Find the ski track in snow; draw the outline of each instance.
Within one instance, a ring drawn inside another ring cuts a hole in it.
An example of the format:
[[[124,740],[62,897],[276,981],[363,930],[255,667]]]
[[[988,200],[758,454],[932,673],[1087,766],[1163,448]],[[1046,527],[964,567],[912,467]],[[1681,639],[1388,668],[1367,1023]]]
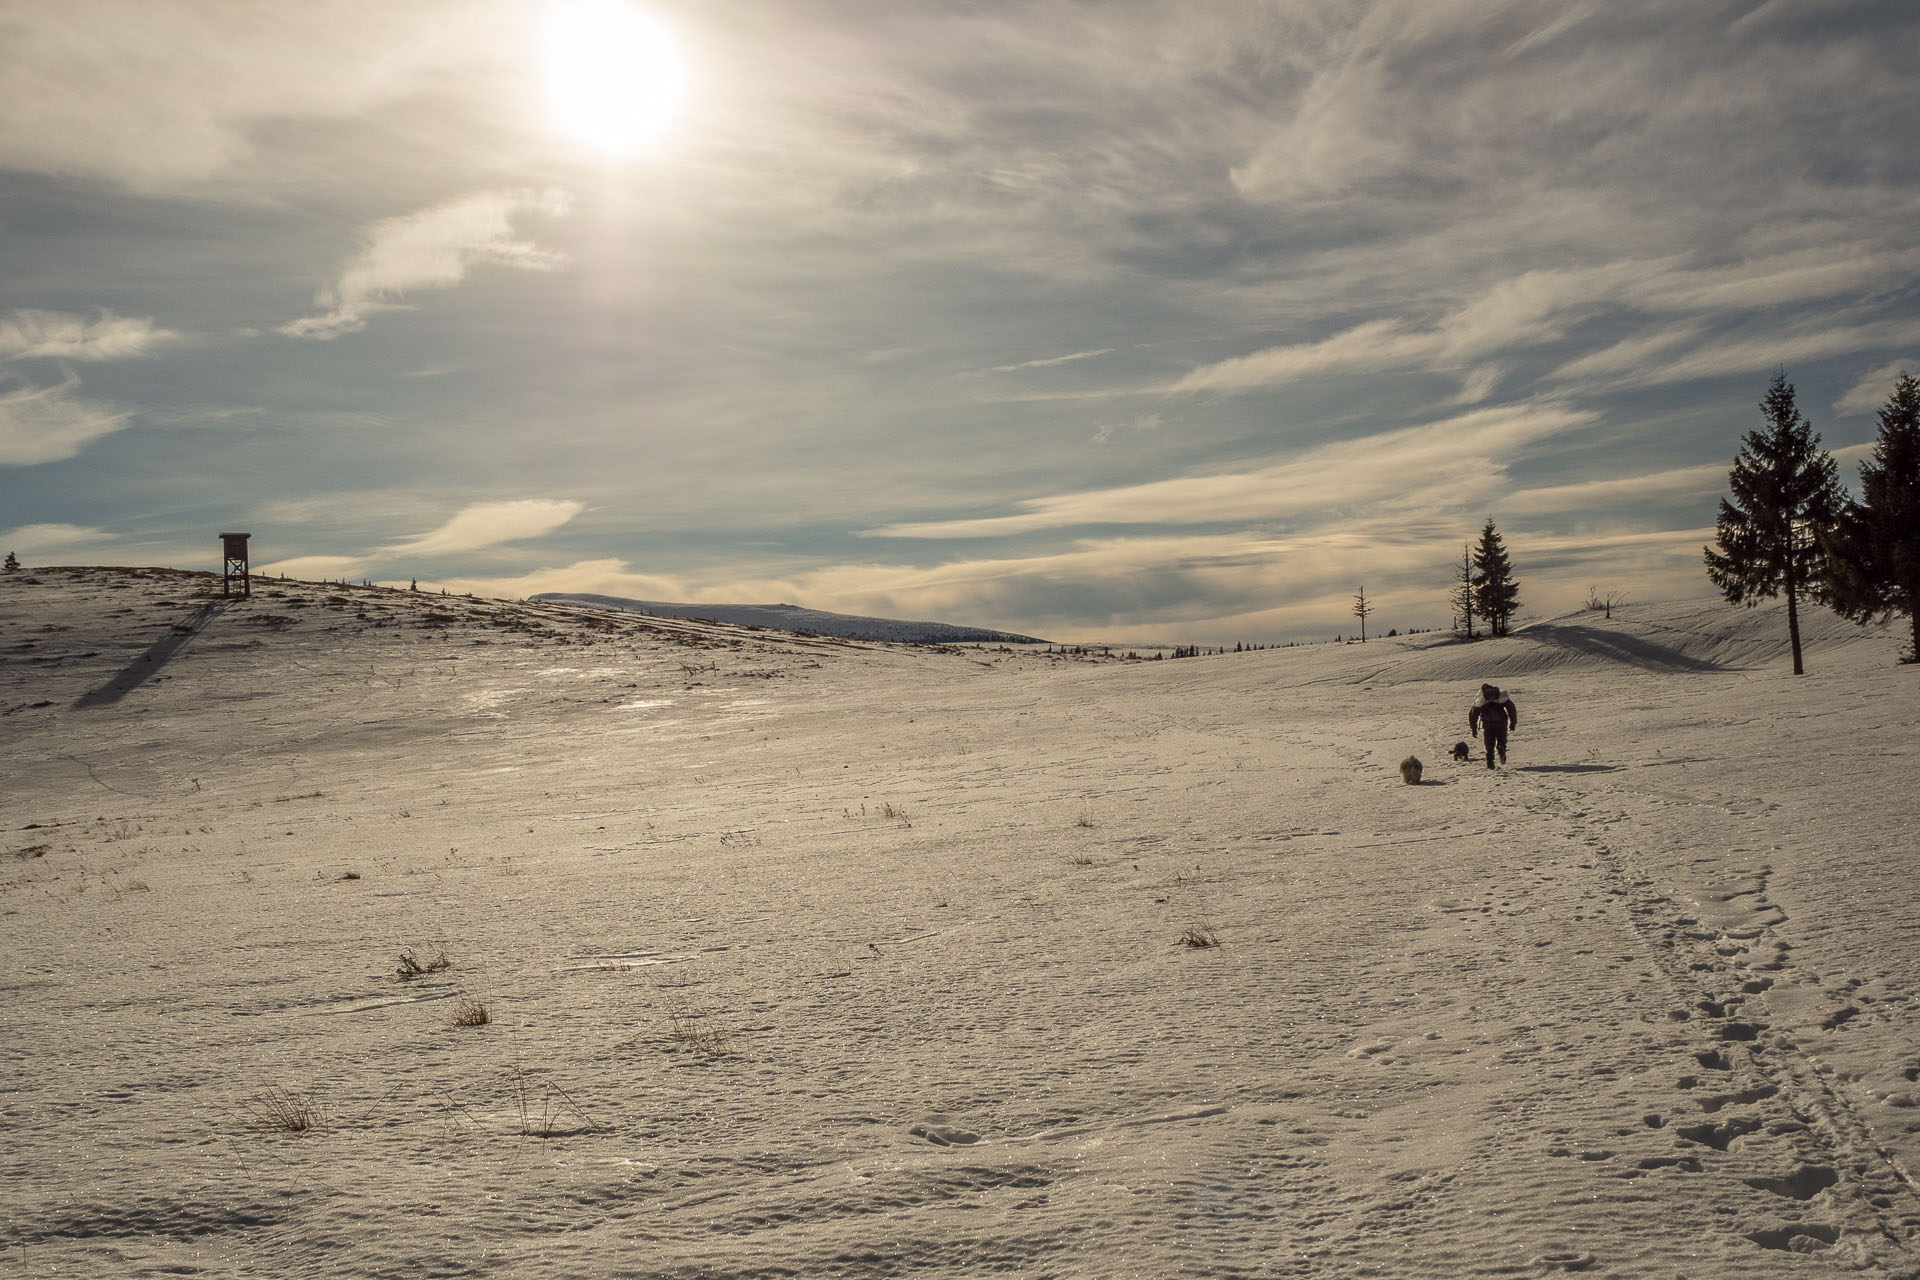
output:
[[[0,578],[0,867],[7,1261],[20,1275],[441,1276],[1685,1276],[1920,1275],[1920,1082],[1915,680],[1887,633],[1811,617],[1808,677],[1787,675],[1780,615],[1694,602],[1575,615],[1470,646],[1431,636],[1137,664],[1086,662],[1029,651],[912,649],[545,606],[261,580],[253,597],[209,610],[205,575],[46,569]],[[1447,759],[1481,678],[1507,686],[1522,711],[1508,768]],[[270,1097],[310,1100],[320,1122],[299,1135],[254,1124]],[[403,980],[395,962],[406,947],[451,966]],[[1402,786],[1396,765],[1410,750],[1427,762],[1423,785]],[[489,1024],[455,1028],[455,1007],[478,1001]]]

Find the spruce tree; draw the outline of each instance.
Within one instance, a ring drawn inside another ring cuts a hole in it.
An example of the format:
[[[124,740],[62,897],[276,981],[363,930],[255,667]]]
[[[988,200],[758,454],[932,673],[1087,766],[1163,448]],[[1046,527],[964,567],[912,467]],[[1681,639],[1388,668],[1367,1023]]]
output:
[[[1879,417],[1880,429],[1872,460],[1860,464],[1861,503],[1847,502],[1822,546],[1827,555],[1827,602],[1836,612],[1859,623],[1906,614],[1912,629],[1912,652],[1901,661],[1920,662],[1920,503],[1920,381],[1903,372]]]
[[[10,550],[6,556],[4,562],[4,570],[7,572],[17,571],[21,566],[16,554]]]
[[[1463,543],[1458,575],[1450,597],[1453,608],[1460,621],[1465,637],[1470,640],[1475,639],[1474,620],[1477,612],[1475,579],[1470,544]]]
[[[1480,614],[1486,620],[1491,634],[1499,636],[1508,634],[1512,617],[1518,606],[1518,585],[1511,573],[1511,561],[1493,520],[1490,516],[1481,534],[1480,545],[1472,552],[1472,566],[1475,574],[1474,595]]]
[[[1729,477],[1732,501],[1720,500],[1716,546],[1704,548],[1707,574],[1729,602],[1753,607],[1761,599],[1785,595],[1794,674],[1804,674],[1798,615],[1798,599],[1806,592],[1820,593],[1827,573],[1820,540],[1832,527],[1844,501],[1833,459],[1819,447],[1820,438],[1797,408],[1794,387],[1778,371],[1760,405],[1767,427],[1747,433]]]
[[[1362,584],[1359,591],[1354,598],[1353,614],[1360,620],[1360,639],[1363,644],[1366,639],[1366,619],[1374,611],[1364,592],[1364,584]]]

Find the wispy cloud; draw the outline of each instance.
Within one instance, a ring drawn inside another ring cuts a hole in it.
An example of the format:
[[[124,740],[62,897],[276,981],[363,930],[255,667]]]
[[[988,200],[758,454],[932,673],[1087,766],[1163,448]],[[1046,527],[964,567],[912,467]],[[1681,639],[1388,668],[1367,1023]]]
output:
[[[1561,340],[1571,324],[1632,297],[1641,286],[1675,266],[1670,260],[1624,260],[1592,268],[1531,270],[1499,280],[1428,326],[1397,316],[1357,324],[1316,341],[1278,346],[1202,366],[1172,384],[1171,392],[1234,392],[1285,385],[1302,378],[1323,373],[1437,370],[1464,371],[1488,357],[1518,352]],[[1489,394],[1501,375],[1496,366],[1482,364],[1468,372],[1461,399],[1469,404]]]
[[[1010,373],[1031,369],[1055,367],[1105,355],[1112,353],[1113,347],[1092,350],[995,366],[988,371],[994,373]]]
[[[1472,369],[1465,375],[1460,392],[1454,397],[1454,403],[1462,405],[1478,404],[1491,397],[1507,373],[1506,367],[1498,364],[1485,364]]]
[[[309,555],[284,559],[260,565],[253,572],[280,575],[300,579],[349,579],[361,577],[373,562],[364,557],[333,555]]]
[[[1559,485],[1522,488],[1502,497],[1498,506],[1503,515],[1520,516],[1615,511],[1637,504],[1707,496],[1725,490],[1729,464],[1719,462],[1689,467],[1664,469],[1645,474]]]
[[[1333,373],[1464,371],[1463,404],[1486,398],[1504,375],[1498,365],[1472,363],[1560,343],[1580,322],[1599,316],[1686,315],[1690,318],[1637,333],[1564,363],[1549,376],[1550,382],[1624,376],[1631,382],[1675,381],[1764,366],[1768,361],[1829,355],[1880,340],[1879,326],[1802,320],[1795,331],[1767,340],[1778,344],[1774,354],[1758,357],[1738,339],[1708,339],[1709,326],[1790,303],[1828,298],[1904,275],[1915,259],[1911,254],[1798,251],[1729,266],[1689,269],[1679,257],[1624,259],[1591,268],[1533,270],[1499,280],[1471,300],[1424,327],[1400,316],[1358,323],[1320,340],[1277,346],[1201,366],[1171,384],[1170,393],[1237,392],[1283,386],[1307,377]]]
[[[1859,307],[1861,294],[1909,277],[1920,255],[1844,243],[1830,248],[1757,253],[1732,264],[1697,265],[1707,254],[1705,245],[1661,256],[1622,256],[1590,266],[1539,268],[1489,278],[1455,300],[1427,302],[1414,295],[1397,301],[1398,314],[1349,327],[1320,340],[1274,348],[1197,369],[1175,389],[1190,390],[1218,385],[1232,389],[1276,385],[1310,374],[1347,368],[1456,370],[1473,361],[1504,358],[1546,345],[1589,340],[1577,328],[1592,319],[1611,320],[1601,331],[1614,343],[1568,362],[1554,377],[1604,374],[1635,367],[1661,348],[1680,345],[1749,317],[1778,323],[1771,311],[1785,304],[1838,300],[1837,317]],[[1612,337],[1623,324],[1659,327],[1618,340]],[[1822,313],[1816,308],[1797,318],[1800,328],[1818,327]]]
[[[1399,172],[1409,163],[1414,141],[1406,131],[1386,125],[1395,95],[1392,76],[1380,58],[1346,58],[1317,75],[1298,98],[1291,118],[1274,129],[1266,141],[1230,173],[1236,189],[1250,198],[1280,203],[1325,200]]]
[[[1562,365],[1548,375],[1548,381],[1575,381],[1585,379],[1609,379],[1635,371],[1658,367],[1673,352],[1699,338],[1704,328],[1699,322],[1689,322],[1634,334]]]
[[[1592,17],[1594,13],[1594,6],[1586,3],[1575,3],[1559,16],[1551,19],[1517,39],[1502,52],[1502,57],[1512,59],[1551,42]]]
[[[11,5],[6,12],[6,40],[0,40],[0,167],[22,171],[86,176],[143,189],[173,189],[225,175],[257,158],[255,131],[267,120],[348,120],[417,91],[427,76],[469,69],[513,34],[512,6],[477,5],[467,0],[421,0],[403,5],[339,3],[334,0],[236,10],[189,0],[91,0],[85,5]]]
[[[1165,424],[1163,416],[1158,413],[1149,413],[1139,415],[1124,423],[1102,423],[1090,438],[1091,443],[1105,444],[1110,442],[1122,433],[1139,433],[1159,431]]]
[[[34,554],[48,551],[61,552],[65,550],[113,540],[114,535],[96,527],[79,526],[65,523],[38,523],[19,526],[0,533],[0,546],[10,551]]]
[[[1596,414],[1551,403],[1486,409],[1418,426],[1315,447],[1295,457],[1241,471],[1202,475],[1022,500],[1020,514],[898,524],[867,530],[868,537],[969,538],[1004,536],[1085,525],[1257,523],[1334,510],[1386,504],[1413,509],[1471,503],[1504,487],[1507,466],[1525,446],[1594,422]]]
[[[427,557],[455,556],[545,535],[563,526],[586,509],[584,504],[572,500],[517,499],[470,503],[434,530],[360,554],[317,553],[292,557],[264,565],[262,571],[311,578],[352,578],[405,570],[401,562]],[[331,503],[319,501],[308,503],[273,503],[273,519],[299,522],[323,516]],[[394,499],[380,505],[390,510]]]
[[[1846,415],[1874,413],[1885,405],[1890,397],[1897,379],[1903,374],[1920,375],[1920,359],[1903,359],[1890,362],[1864,375],[1832,405],[1835,413]]]
[[[1560,341],[1572,324],[1643,294],[1648,284],[1677,269],[1674,259],[1624,259],[1590,267],[1529,270],[1500,280],[1449,315],[1436,328],[1443,355],[1448,362],[1460,362]]]
[[[1384,319],[1360,324],[1323,340],[1275,347],[1203,366],[1182,377],[1169,389],[1173,392],[1236,391],[1283,385],[1302,377],[1333,371],[1381,371],[1398,367],[1424,365],[1445,346],[1440,334],[1410,330],[1400,320]]]
[[[32,465],[63,460],[75,456],[90,442],[128,427],[132,419],[129,413],[75,394],[80,380],[71,378],[61,383],[43,387],[27,385],[13,391],[0,391],[0,465]]]
[[[1796,250],[1756,257],[1736,264],[1687,270],[1662,271],[1641,281],[1628,297],[1652,307],[1672,311],[1715,311],[1760,309],[1843,296],[1853,297],[1885,288],[1892,282],[1910,278],[1920,266],[1920,250],[1878,251],[1852,243],[1838,246]]]
[[[522,499],[469,504],[437,529],[383,549],[387,555],[444,555],[472,551],[504,543],[541,536],[562,527],[586,509],[583,503],[569,500]]]
[[[156,327],[151,318],[122,317],[106,311],[93,318],[66,312],[31,309],[18,309],[0,317],[0,360],[24,358],[53,358],[82,361],[107,361],[147,355],[155,345],[178,336]]]
[[[1874,454],[1877,444],[1877,440],[1865,440],[1854,444],[1829,447],[1828,451],[1840,468],[1842,480],[1851,484],[1854,479],[1852,468],[1865,461]]]
[[[1694,379],[1761,371],[1780,366],[1852,353],[1885,351],[1920,344],[1920,319],[1849,325],[1844,324],[1742,333],[1702,342],[1692,350],[1634,370],[1622,369],[1616,373],[1614,386],[1659,385]]]
[[[454,288],[479,264],[503,265],[525,270],[552,270],[566,263],[565,255],[514,235],[514,219],[523,214],[562,217],[571,209],[568,195],[557,188],[479,192],[414,213],[377,222],[365,232],[365,247],[334,283],[315,294],[323,312],[284,324],[278,332],[293,337],[329,339],[364,328],[371,314],[403,305],[395,300],[414,290]]]

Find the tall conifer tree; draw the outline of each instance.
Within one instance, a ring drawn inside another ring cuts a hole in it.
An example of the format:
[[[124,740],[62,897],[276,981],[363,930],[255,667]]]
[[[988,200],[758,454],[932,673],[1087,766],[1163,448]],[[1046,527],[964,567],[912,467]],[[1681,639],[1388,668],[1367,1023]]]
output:
[[[1785,595],[1794,674],[1805,674],[1798,617],[1798,599],[1807,592],[1820,593],[1827,575],[1820,540],[1831,529],[1845,501],[1832,457],[1819,448],[1820,438],[1797,408],[1794,388],[1779,371],[1760,404],[1767,428],[1747,433],[1728,479],[1732,498],[1719,501],[1716,547],[1704,548],[1707,574],[1729,602],[1753,607],[1761,599]]]
[[[1481,534],[1480,545],[1472,552],[1472,567],[1475,573],[1474,596],[1481,616],[1486,620],[1491,634],[1499,636],[1508,634],[1512,616],[1516,612],[1519,600],[1518,583],[1512,576],[1510,559],[1493,520],[1490,516]]]
[[[1911,625],[1913,650],[1903,661],[1920,661],[1920,381],[1903,372],[1879,417],[1880,429],[1872,460],[1860,464],[1861,503],[1848,502],[1823,545],[1828,557],[1828,602],[1835,611],[1859,623],[1905,613]]]

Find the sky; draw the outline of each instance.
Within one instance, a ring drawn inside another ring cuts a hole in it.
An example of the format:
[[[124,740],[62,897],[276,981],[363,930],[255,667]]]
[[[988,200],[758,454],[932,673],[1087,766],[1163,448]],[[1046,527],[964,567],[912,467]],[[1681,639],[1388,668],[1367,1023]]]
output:
[[[1259,644],[1353,633],[1355,592],[1371,600],[1370,632],[1449,625],[1448,588],[1463,544],[1494,518],[1512,555],[1524,617],[1576,609],[1593,589],[1647,602],[1712,593],[1700,564],[1730,463],[1776,368],[1850,477],[1900,370],[1920,371],[1919,7],[1906,0],[1327,0],[1317,3],[933,0],[335,0],[25,0],[0,6],[0,546],[28,563],[221,567],[218,532],[250,531],[254,570],[510,596],[570,590],[665,601],[765,603],[992,626],[1064,640]]]

